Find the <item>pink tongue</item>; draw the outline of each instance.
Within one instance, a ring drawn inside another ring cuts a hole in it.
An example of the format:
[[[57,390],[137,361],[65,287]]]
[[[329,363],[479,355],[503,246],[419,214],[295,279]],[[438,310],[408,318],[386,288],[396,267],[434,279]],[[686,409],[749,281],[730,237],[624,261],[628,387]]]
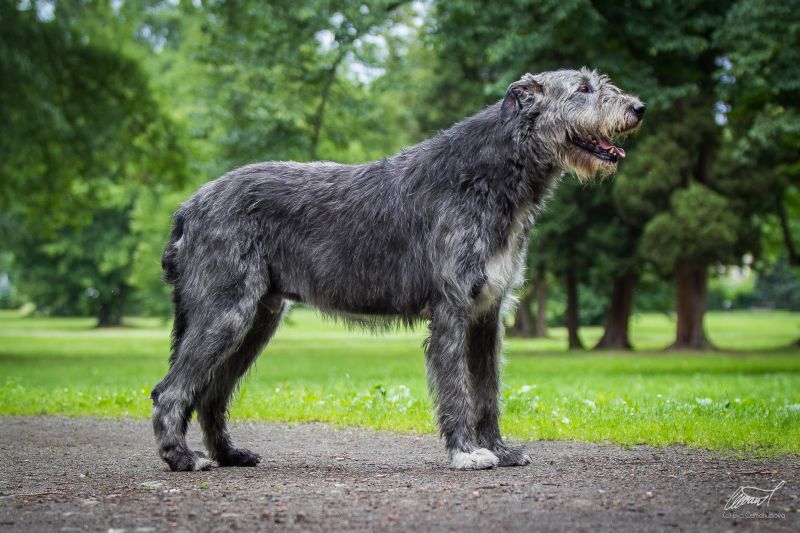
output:
[[[625,150],[623,148],[617,147],[611,144],[603,138],[598,138],[598,143],[600,147],[607,151],[609,151],[614,154],[621,158],[625,158],[626,156]]]

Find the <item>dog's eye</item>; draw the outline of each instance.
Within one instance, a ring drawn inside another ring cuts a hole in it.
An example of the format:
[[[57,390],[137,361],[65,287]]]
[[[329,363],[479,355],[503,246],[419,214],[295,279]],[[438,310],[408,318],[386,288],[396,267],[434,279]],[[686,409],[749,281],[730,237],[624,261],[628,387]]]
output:
[[[592,92],[592,88],[588,85],[586,84],[582,84],[577,90],[582,93],[588,93]]]

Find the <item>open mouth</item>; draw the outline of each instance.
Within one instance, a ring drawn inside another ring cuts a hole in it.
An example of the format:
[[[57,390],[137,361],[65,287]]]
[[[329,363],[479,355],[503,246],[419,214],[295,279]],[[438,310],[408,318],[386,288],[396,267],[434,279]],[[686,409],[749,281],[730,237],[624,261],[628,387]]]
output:
[[[588,140],[570,136],[569,141],[576,146],[590,153],[594,156],[602,160],[616,163],[620,158],[624,159],[626,154],[624,149],[616,146],[601,136],[597,135],[591,135]]]

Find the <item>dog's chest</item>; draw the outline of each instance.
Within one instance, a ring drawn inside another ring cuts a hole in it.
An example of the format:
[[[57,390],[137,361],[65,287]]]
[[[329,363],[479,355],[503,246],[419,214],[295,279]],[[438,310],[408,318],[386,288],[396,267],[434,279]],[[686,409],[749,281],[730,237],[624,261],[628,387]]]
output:
[[[529,225],[529,218],[528,213],[515,217],[506,239],[496,251],[489,256],[484,266],[485,281],[476,299],[476,312],[484,312],[503,299],[510,290],[522,282],[524,268],[525,242],[524,235]]]

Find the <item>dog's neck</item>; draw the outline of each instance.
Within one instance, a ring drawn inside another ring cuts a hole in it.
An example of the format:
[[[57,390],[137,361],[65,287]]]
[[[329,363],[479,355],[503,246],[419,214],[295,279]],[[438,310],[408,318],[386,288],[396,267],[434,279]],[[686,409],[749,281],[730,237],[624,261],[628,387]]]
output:
[[[462,154],[457,167],[446,169],[444,173],[460,190],[474,192],[505,210],[512,211],[529,209],[535,211],[548,197],[554,185],[563,173],[556,155],[537,143],[534,131],[522,136],[518,130],[503,121],[500,112],[500,102],[455,125],[431,140],[434,149],[446,152],[456,149]]]
[[[517,130],[504,123],[500,115],[499,103],[447,129],[434,139],[435,149],[444,151],[456,146],[464,156],[456,167],[446,169],[446,174],[458,190],[467,195],[478,209],[489,210],[494,214],[487,230],[494,235],[494,242],[505,242],[519,233],[520,226],[527,235],[535,218],[551,195],[560,178],[564,173],[553,155],[536,143],[536,135],[532,134],[520,137]]]
[[[492,237],[493,242],[505,241],[515,230],[520,220],[524,220],[527,229],[548,198],[563,171],[544,147],[537,145],[534,132],[520,137],[517,129],[502,120],[499,102],[458,123],[434,137],[408,149],[392,158],[404,169],[409,186],[416,189],[438,189],[444,192],[463,209],[472,209],[487,225],[485,229]],[[427,162],[435,158],[434,167]],[[488,213],[493,215],[485,218],[481,213]],[[420,165],[412,164],[419,157]]]

